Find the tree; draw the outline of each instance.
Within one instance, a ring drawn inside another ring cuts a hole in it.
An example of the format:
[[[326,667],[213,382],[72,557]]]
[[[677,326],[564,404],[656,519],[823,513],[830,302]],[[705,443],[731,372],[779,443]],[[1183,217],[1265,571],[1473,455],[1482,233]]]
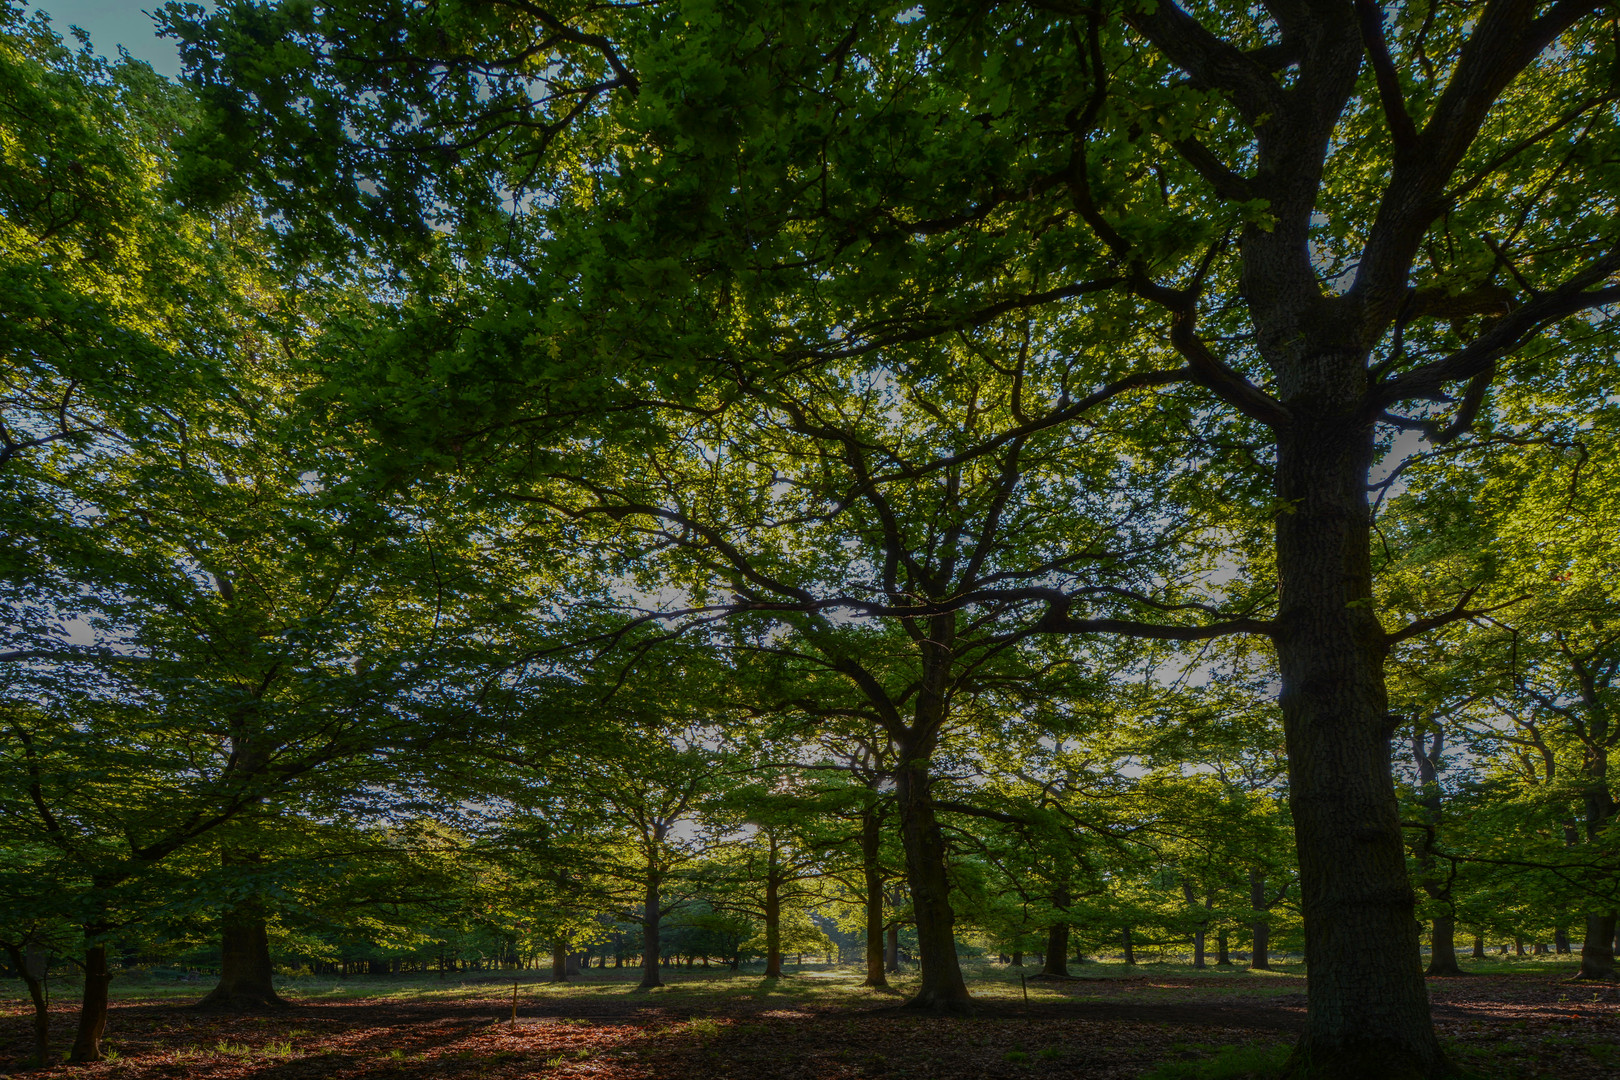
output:
[[[342,40],[347,48],[255,68],[230,17],[180,26],[226,134],[257,154],[263,192],[319,190],[339,221],[383,242],[432,213],[470,222],[500,194],[546,189],[532,216],[554,226],[584,203],[591,223],[544,246],[596,256],[523,304],[497,286],[491,309],[538,311],[561,295],[622,314],[626,330],[592,334],[606,356],[649,341],[671,386],[708,357],[754,372],[830,361],[897,342],[946,338],[1017,308],[1079,313],[1106,310],[1130,342],[1165,324],[1182,369],[1143,349],[1109,392],[1188,383],[1257,453],[1222,459],[1219,469],[1273,484],[1275,619],[1216,602],[1210,623],[1164,625],[1156,633],[1263,632],[1277,645],[1311,968],[1311,1018],[1293,1067],[1357,1076],[1440,1076],[1450,1071],[1429,1024],[1396,801],[1384,745],[1392,727],[1382,666],[1390,648],[1466,611],[1466,603],[1391,630],[1380,623],[1366,487],[1386,424],[1449,440],[1467,431],[1497,379],[1510,380],[1545,343],[1579,345],[1594,325],[1576,317],[1617,299],[1607,75],[1613,56],[1594,1],[1494,0],[1462,8],[1412,7],[1387,20],[1377,4],[1086,5],[1052,0],[1031,5],[929,5],[903,19],[864,4],[734,6],[722,11],[496,9],[435,40],[437,12],[333,13],[324,24],[298,7],[235,14],[265,42]],[[1038,624],[1052,632],[1118,632],[1106,614],[1078,616],[1091,594],[1051,595]],[[310,183],[307,144],[313,116],[328,117],[335,151],[365,164]],[[515,331],[505,352],[518,379],[563,365],[521,356]],[[404,89],[396,110],[367,115],[363,88]],[[531,189],[545,152],[564,146],[582,152]],[[487,60],[559,53],[558,75]],[[456,78],[403,81],[400,74],[447,60]],[[468,168],[435,172],[432,163],[463,147]],[[349,63],[387,41],[386,64]],[[519,250],[506,265],[538,266],[538,251]],[[525,122],[490,125],[502,109]]]

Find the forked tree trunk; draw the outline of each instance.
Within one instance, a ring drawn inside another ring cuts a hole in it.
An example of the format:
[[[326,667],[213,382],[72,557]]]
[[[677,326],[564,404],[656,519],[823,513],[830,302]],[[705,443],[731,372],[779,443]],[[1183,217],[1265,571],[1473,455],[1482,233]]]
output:
[[[108,1007],[108,991],[110,976],[107,965],[107,950],[104,942],[87,946],[84,961],[84,981],[81,1008],[76,1036],[70,1052],[70,1061],[75,1064],[102,1061],[100,1041],[106,1026]],[[94,941],[106,930],[103,926],[86,927],[86,937]]]
[[[932,735],[911,745],[898,747],[901,758],[896,771],[896,794],[918,943],[920,986],[905,1007],[941,1013],[964,1014],[972,1012],[972,1002],[959,966],[954,936],[954,913],[950,904],[944,842],[931,797],[930,757],[936,745]],[[930,720],[921,722],[927,731],[938,731],[938,721]],[[934,634],[937,639],[948,639],[948,632]],[[932,707],[919,703],[919,714]]]
[[[226,915],[221,933],[222,955],[220,982],[195,1006],[202,1009],[216,1009],[247,1013],[286,1009],[290,1004],[275,991],[263,906],[252,898],[236,904]]]
[[[1373,425],[1360,406],[1366,376],[1362,356],[1328,354],[1298,359],[1300,386],[1285,386],[1293,419],[1278,432],[1276,540],[1280,607],[1274,639],[1278,659],[1309,974],[1306,1030],[1287,1072],[1322,1079],[1438,1078],[1451,1072],[1433,1028],[1420,962],[1418,927],[1389,759],[1392,729],[1382,666],[1388,646],[1373,601],[1367,483],[1373,452]]]
[[[865,896],[866,974],[863,985],[870,987],[886,988],[884,945],[884,904],[883,879],[880,861],[881,839],[881,823],[876,813],[867,807],[862,814],[862,831],[861,842]]]
[[[40,1069],[49,1066],[49,1015],[44,983],[47,970],[47,954],[43,949],[32,947],[24,949],[8,942],[5,947],[8,956],[28,989],[34,1011],[32,1021],[34,1044],[34,1059]]]

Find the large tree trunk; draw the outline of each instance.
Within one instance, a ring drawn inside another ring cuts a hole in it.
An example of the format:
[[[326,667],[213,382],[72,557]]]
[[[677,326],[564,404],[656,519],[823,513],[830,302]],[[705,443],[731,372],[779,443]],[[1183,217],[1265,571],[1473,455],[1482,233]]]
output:
[[[565,945],[561,940],[552,942],[552,982],[565,982],[568,978],[567,950]]]
[[[1618,811],[1607,784],[1607,748],[1605,744],[1608,719],[1590,687],[1582,686],[1588,707],[1585,777],[1586,789],[1583,796],[1584,832],[1588,843],[1596,842]],[[1575,979],[1611,980],[1617,978],[1616,959],[1617,911],[1588,913],[1579,971]]]
[[[1616,913],[1612,911],[1604,914],[1589,914],[1586,918],[1586,931],[1581,952],[1581,965],[1575,979],[1611,980],[1616,977],[1615,953],[1613,944],[1616,931],[1617,920]]]
[[[273,968],[269,951],[265,915],[262,905],[253,897],[237,903],[225,916],[221,934],[222,958],[220,982],[195,1006],[204,1009],[217,1009],[246,1013],[285,1009],[290,1004],[278,995],[273,985]]]
[[[884,945],[884,908],[883,879],[880,861],[881,823],[877,814],[869,808],[862,812],[862,850],[865,897],[866,951],[866,975],[863,986],[886,988]]]
[[[1069,924],[1065,922],[1055,922],[1048,927],[1046,950],[1041,974],[1050,975],[1065,976],[1069,974],[1067,966],[1068,942],[1070,930]]]
[[[663,986],[659,970],[661,950],[660,933],[661,910],[660,883],[657,873],[649,873],[646,883],[646,890],[643,913],[642,977],[637,989],[649,989]]]
[[[84,984],[78,1027],[70,1055],[71,1063],[88,1063],[102,1060],[100,1041],[106,1026],[108,1009],[108,991],[110,976],[107,965],[107,949],[104,943],[87,945],[84,962]],[[92,941],[97,940],[105,927],[86,927],[86,937]]]
[[[1434,1031],[1421,967],[1418,928],[1389,760],[1391,728],[1383,671],[1387,643],[1372,600],[1367,479],[1374,445],[1371,419],[1358,414],[1365,376],[1362,357],[1327,355],[1298,359],[1301,386],[1288,387],[1292,422],[1278,432],[1276,537],[1281,608],[1274,640],[1277,649],[1309,971],[1307,1029],[1290,1064],[1291,1075],[1366,1080],[1447,1076],[1449,1067]]]
[[[1248,872],[1252,908],[1256,914],[1251,926],[1251,970],[1270,970],[1269,957],[1269,921],[1263,914],[1269,910],[1266,894],[1264,872],[1252,867]]]
[[[767,873],[765,902],[764,907],[766,950],[765,978],[781,978],[783,961],[780,940],[780,906],[779,883],[775,862],[773,841],[772,864]]]
[[[1061,918],[1049,925],[1042,973],[1047,975],[1068,976],[1067,966],[1070,934],[1070,924]],[[1054,907],[1058,912],[1066,914],[1071,900],[1066,882],[1059,882],[1054,888],[1052,899]]]
[[[44,985],[48,964],[48,955],[43,949],[31,946],[24,949],[8,942],[4,947],[12,963],[27,987],[34,1010],[32,1025],[34,1040],[34,1059],[41,1069],[49,1066],[49,1014]]]
[[[968,1014],[973,1008],[957,958],[944,843],[931,797],[930,756],[936,746],[933,734],[898,748],[901,758],[896,770],[896,795],[918,942],[920,986],[905,1007],[943,1013]],[[918,703],[919,726],[929,732],[938,732],[938,721],[943,718],[943,704]],[[949,641],[949,627],[937,627],[932,635],[936,641]],[[938,692],[930,685],[922,692],[925,698]],[[938,719],[923,717],[932,709]],[[930,664],[946,661],[930,658]]]

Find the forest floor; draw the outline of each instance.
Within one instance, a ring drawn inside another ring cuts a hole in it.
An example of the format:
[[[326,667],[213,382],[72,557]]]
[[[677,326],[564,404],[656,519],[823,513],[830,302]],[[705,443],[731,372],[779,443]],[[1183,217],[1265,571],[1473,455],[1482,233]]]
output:
[[[116,985],[106,1040],[109,1061],[26,1072],[26,1076],[115,1080],[427,1080],[746,1078],[752,1080],[905,1077],[948,1079],[1064,1077],[1199,1080],[1269,1075],[1304,1022],[1305,980],[1301,969],[1192,971],[1187,965],[1090,963],[1072,967],[1074,982],[1030,981],[1026,1002],[1016,968],[998,966],[968,969],[980,1015],[963,1019],[924,1018],[897,1009],[908,980],[886,993],[861,988],[857,971],[814,965],[769,982],[756,974],[674,969],[662,990],[634,993],[633,971],[595,970],[565,985],[550,984],[540,972],[451,976],[448,980],[371,977],[289,980],[283,991],[295,1007],[271,1017],[236,1017],[187,1009],[206,986]],[[1466,977],[1428,980],[1437,1026],[1454,1055],[1480,1077],[1592,1079],[1620,1076],[1620,988],[1567,983],[1569,962],[1488,962]],[[0,1075],[30,1052],[29,1008],[16,982],[0,988]],[[54,1047],[70,1043],[75,1004],[66,986],[52,1007]],[[515,981],[518,1019],[511,1020]]]

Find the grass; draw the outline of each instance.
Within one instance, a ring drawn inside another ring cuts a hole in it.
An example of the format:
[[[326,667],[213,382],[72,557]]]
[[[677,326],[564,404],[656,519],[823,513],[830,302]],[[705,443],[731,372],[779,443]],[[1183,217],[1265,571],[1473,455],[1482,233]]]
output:
[[[1280,1075],[1291,1049],[1285,1045],[1248,1044],[1239,1046],[1206,1047],[1188,1046],[1183,1048],[1178,1045],[1177,1052],[1195,1053],[1202,1049],[1214,1049],[1214,1056],[1162,1063],[1141,1080],[1251,1080],[1261,1080]]]

